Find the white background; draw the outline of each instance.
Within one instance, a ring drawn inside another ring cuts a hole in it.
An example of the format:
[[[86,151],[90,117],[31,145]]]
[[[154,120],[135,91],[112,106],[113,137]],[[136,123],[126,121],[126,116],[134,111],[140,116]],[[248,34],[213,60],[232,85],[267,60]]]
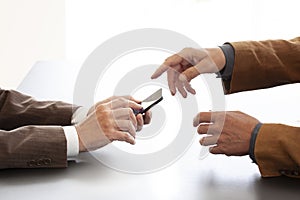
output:
[[[299,9],[300,5],[299,1],[295,0],[195,0],[129,0],[125,1],[121,0],[100,1],[96,0],[66,0],[66,56],[69,61],[82,64],[88,55],[100,44],[110,38],[123,32],[141,28],[159,28],[168,29],[183,34],[197,42],[201,47],[208,47],[221,45],[225,42],[248,40],[283,39],[290,39],[299,35],[300,31],[299,21],[300,17]],[[300,114],[299,102],[300,98],[299,85],[290,85],[267,90],[230,95],[226,97],[226,110],[241,110],[267,122],[280,122],[299,126]],[[211,107],[205,87],[199,78],[192,83],[197,88],[200,110],[206,111]],[[154,56],[150,64],[160,64],[165,56]],[[132,61],[132,66],[142,62],[137,55],[136,61]],[[108,95],[113,88],[106,87],[107,92],[101,95]],[[150,58],[153,54],[147,54]],[[116,74],[117,77],[123,74]],[[149,64],[147,60],[144,64]]]
[[[300,4],[298,0],[199,0],[112,0],[108,1],[98,0],[66,0],[66,49],[67,59],[80,63],[86,58],[88,54],[104,41],[120,33],[140,28],[162,28],[172,30],[181,33],[194,40],[203,47],[220,45],[228,41],[269,39],[289,39],[298,36],[300,32],[300,28],[299,24],[300,14],[299,10]]]
[[[65,59],[65,0],[0,0],[0,87],[7,89],[16,89],[18,85],[26,75],[32,66],[39,60]]]

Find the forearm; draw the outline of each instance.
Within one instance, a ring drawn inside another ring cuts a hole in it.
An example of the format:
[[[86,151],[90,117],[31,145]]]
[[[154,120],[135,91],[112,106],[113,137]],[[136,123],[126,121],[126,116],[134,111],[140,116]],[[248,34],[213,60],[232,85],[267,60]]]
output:
[[[300,37],[290,40],[269,40],[257,42],[255,41],[235,42],[231,43],[235,53],[234,60],[234,65],[229,89],[226,93],[233,93],[243,91],[265,88],[281,85],[300,82]]]
[[[77,107],[63,102],[53,101],[37,101],[31,97],[12,90],[0,90],[0,128],[4,130],[12,130],[19,127],[33,124],[38,125],[62,125],[60,126],[70,125],[73,112],[79,107]]]
[[[0,130],[0,168],[59,168],[67,166],[67,154],[66,139],[62,127],[56,126],[27,126],[10,131],[6,131]]]

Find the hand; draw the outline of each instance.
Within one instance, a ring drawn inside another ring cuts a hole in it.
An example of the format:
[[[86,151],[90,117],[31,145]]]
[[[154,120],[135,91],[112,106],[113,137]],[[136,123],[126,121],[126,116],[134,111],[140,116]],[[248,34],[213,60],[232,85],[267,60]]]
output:
[[[223,52],[220,48],[199,49],[189,48],[185,48],[178,53],[171,56],[167,58],[163,64],[155,71],[151,77],[153,79],[158,78],[162,74],[167,71],[167,76],[169,88],[172,95],[176,95],[176,88],[181,94],[184,98],[187,96],[187,91],[191,93],[191,94],[195,94],[197,92],[190,86],[190,81],[194,78],[203,73],[214,73],[219,71],[223,69],[226,61]]]
[[[210,152],[213,154],[224,154],[228,156],[238,156],[247,155],[249,152],[250,140],[252,132],[256,126],[259,122],[258,120],[244,113],[237,111],[230,111],[226,112],[202,112],[197,115],[194,119],[193,124],[195,127],[199,125],[197,130],[199,134],[208,134],[199,141],[201,145],[205,146],[216,145],[210,148]]]
[[[138,104],[141,104],[141,101],[135,99],[131,96],[112,96],[108,98],[95,104],[95,105],[90,108],[87,115],[89,116],[95,109],[98,106],[102,104],[107,103],[116,99],[123,98],[129,100],[127,101],[132,101]],[[152,112],[149,110],[143,114],[144,115],[140,114],[139,113],[136,117],[137,121],[137,131],[143,130],[142,129],[144,124],[149,124],[151,121],[152,116]]]
[[[143,116],[135,116],[132,109],[142,109],[141,105],[135,102],[123,97],[114,97],[98,103],[96,105],[93,109],[91,109],[86,119],[82,122],[75,126],[78,134],[79,140],[79,148],[80,152],[94,150],[102,147],[115,140],[127,142],[131,144],[135,144],[135,139],[136,130],[141,129],[144,122]],[[151,118],[151,113],[148,113],[145,117],[145,123],[149,123]]]

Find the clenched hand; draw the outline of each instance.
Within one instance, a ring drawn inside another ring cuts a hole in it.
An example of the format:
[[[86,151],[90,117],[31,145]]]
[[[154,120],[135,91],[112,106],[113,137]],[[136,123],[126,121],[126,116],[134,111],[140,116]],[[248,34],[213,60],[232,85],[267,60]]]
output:
[[[198,126],[197,130],[200,135],[207,135],[201,139],[200,142],[201,145],[206,146],[215,145],[209,148],[212,154],[224,154],[230,156],[238,156],[247,155],[249,152],[250,140],[252,132],[256,126],[259,122],[258,120],[244,113],[237,111],[229,111],[227,112],[202,112],[197,115],[194,119],[193,124],[195,127]]]

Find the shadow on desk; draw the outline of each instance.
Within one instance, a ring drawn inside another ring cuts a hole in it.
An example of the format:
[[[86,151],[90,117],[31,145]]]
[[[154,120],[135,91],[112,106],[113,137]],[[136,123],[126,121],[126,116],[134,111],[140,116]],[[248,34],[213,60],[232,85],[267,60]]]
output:
[[[284,199],[288,200],[299,199],[300,197],[300,179],[286,177],[282,176],[282,177],[267,178],[263,178],[259,179],[255,182],[254,183],[254,189],[257,193],[257,196],[259,200],[263,200],[270,199],[275,200]]]

